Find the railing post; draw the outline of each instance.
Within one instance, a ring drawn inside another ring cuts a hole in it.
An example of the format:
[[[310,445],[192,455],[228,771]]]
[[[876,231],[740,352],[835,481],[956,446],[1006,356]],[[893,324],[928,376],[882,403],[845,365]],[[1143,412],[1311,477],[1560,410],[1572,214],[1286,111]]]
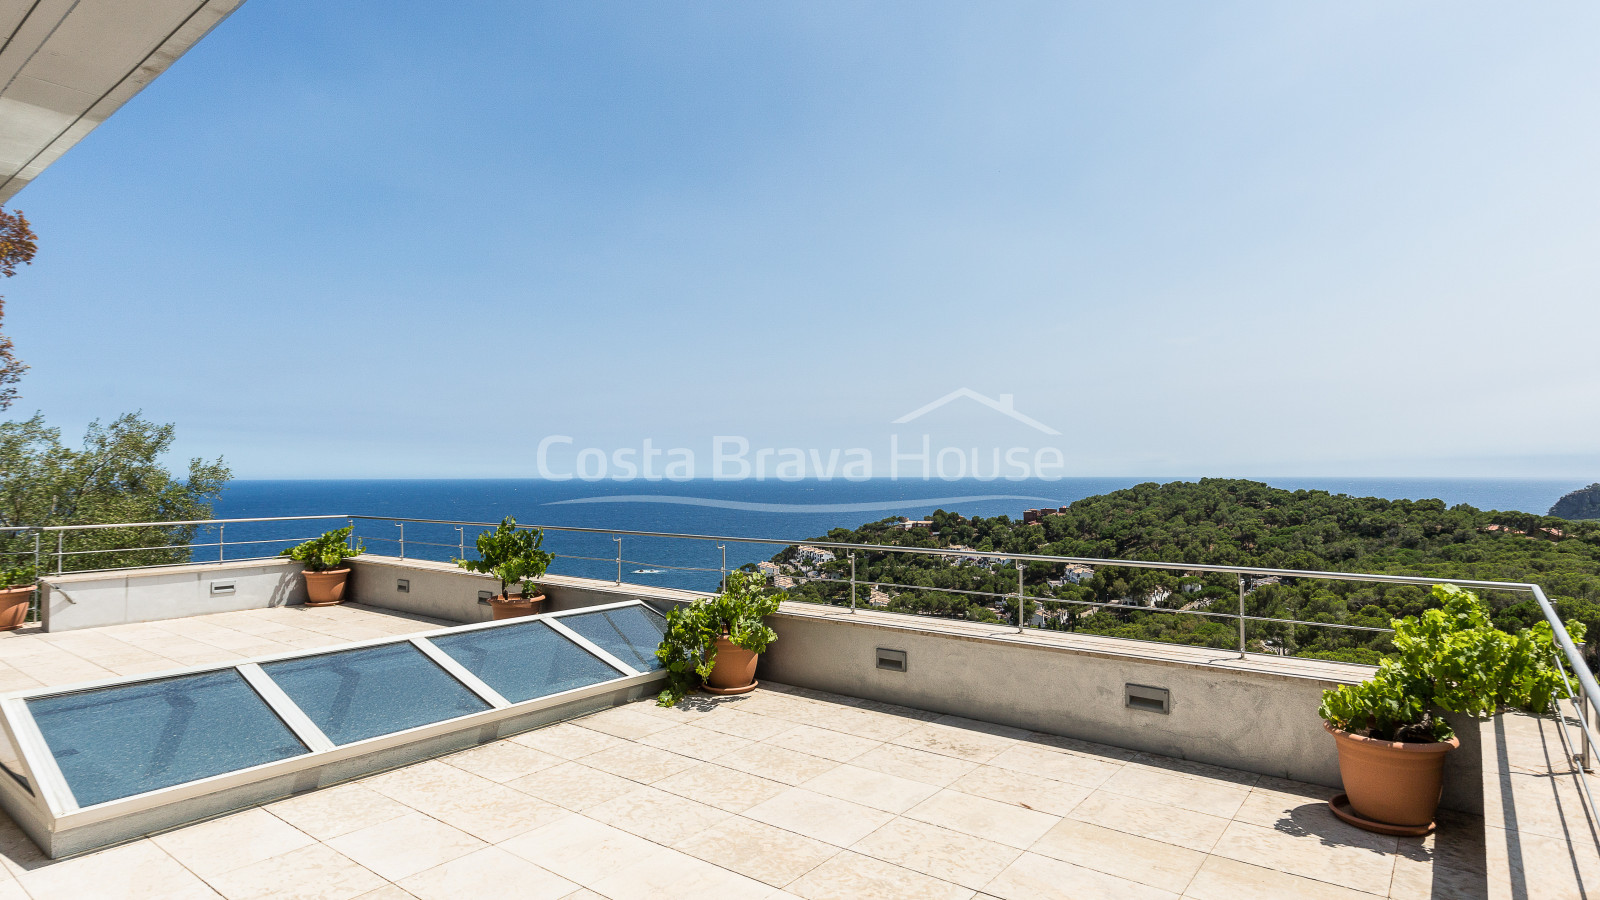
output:
[[[395,525],[400,529],[399,534],[399,559],[405,559],[405,547],[404,522],[396,522]]]
[[[856,556],[855,552],[851,550],[850,557],[851,570],[850,581],[850,594],[851,612],[854,614],[857,610],[857,587]]]
[[[63,571],[64,551],[64,531],[58,531],[58,547],[56,553],[57,561],[56,574],[60,575]]]
[[[727,587],[727,577],[728,577],[726,553],[726,544],[720,543],[716,545],[721,552],[721,567],[720,571],[721,579],[719,586],[719,591],[725,591]]]
[[[458,531],[459,555],[458,559],[465,559],[464,526],[458,526],[454,529]]]
[[[1238,630],[1238,650],[1240,659],[1246,659],[1245,607],[1246,579],[1241,573],[1238,577],[1238,616],[1237,620]]]
[[[350,529],[350,533],[347,540],[347,546],[353,551],[357,543],[357,539],[355,535],[353,518],[347,518],[347,525]]]
[[[1017,606],[1018,618],[1017,629],[1019,635],[1023,633],[1025,621],[1024,576],[1025,568],[1023,562],[1017,561],[1016,566],[1018,579]]]
[[[40,596],[38,587],[42,574],[40,570],[41,554],[41,533],[35,530],[34,552],[35,596],[36,602]],[[33,612],[35,621],[42,620],[42,605],[36,603]]]
[[[218,541],[219,562],[225,561],[225,524],[219,524],[219,543]]]
[[[622,537],[613,535],[613,539],[616,544],[616,585],[622,585],[622,567],[623,563],[622,552]]]

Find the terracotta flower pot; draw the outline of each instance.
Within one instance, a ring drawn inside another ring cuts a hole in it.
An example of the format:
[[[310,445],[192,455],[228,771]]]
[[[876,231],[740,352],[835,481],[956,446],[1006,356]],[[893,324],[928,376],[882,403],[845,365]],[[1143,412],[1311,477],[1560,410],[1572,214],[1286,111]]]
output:
[[[505,600],[497,595],[490,598],[493,621],[538,614],[542,609],[542,605],[546,595],[540,594],[530,597],[519,594],[511,594]]]
[[[8,588],[0,589],[0,631],[14,630],[22,626],[26,620],[35,586],[31,584]]]
[[[716,656],[712,671],[706,681],[705,687],[708,692],[720,694],[734,694],[748,692],[756,687],[755,675],[759,654],[737,646],[724,637],[718,637],[716,644]]]
[[[1324,723],[1324,727],[1336,740],[1341,776],[1351,811],[1370,822],[1407,829],[1426,829],[1431,827],[1441,795],[1445,755],[1459,746],[1459,738],[1453,737],[1446,742],[1420,743],[1384,741],[1352,734]]]
[[[350,570],[350,567],[317,572],[309,571],[304,572],[307,594],[306,606],[326,606],[341,603]]]

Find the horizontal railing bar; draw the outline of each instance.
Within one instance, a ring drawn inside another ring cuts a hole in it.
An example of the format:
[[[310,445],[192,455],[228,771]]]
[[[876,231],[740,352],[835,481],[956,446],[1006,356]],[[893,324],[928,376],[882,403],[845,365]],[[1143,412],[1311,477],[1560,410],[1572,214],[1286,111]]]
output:
[[[18,526],[6,530],[34,530],[46,532],[144,527],[166,527],[264,522],[350,519],[350,516],[338,515],[309,515],[304,516],[255,517],[241,518],[186,520],[131,523],[111,523],[28,527]]]
[[[625,559],[621,560],[625,564],[656,567],[675,570],[688,571],[722,572],[721,568],[711,567],[700,567],[678,566],[663,563]],[[609,561],[615,562],[615,558]]]

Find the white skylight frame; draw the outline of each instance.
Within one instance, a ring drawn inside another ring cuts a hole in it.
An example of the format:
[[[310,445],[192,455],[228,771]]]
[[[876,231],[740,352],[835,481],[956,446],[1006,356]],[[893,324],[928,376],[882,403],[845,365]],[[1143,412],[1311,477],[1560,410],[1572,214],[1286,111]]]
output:
[[[256,658],[13,692],[0,698],[0,738],[11,742],[31,791],[0,772],[0,802],[37,841],[41,833],[58,834],[131,816],[293,774],[370,756],[458,732],[468,732],[512,718],[641,687],[666,678],[663,670],[641,671],[610,654],[560,622],[561,618],[637,606],[659,616],[647,603],[636,599],[514,618],[440,628],[403,636],[390,636]],[[79,805],[27,704],[31,700],[229,670],[236,671],[286,727],[308,748],[306,753],[87,806]],[[487,709],[336,746],[262,668],[263,664],[311,658],[364,648],[409,644],[486,704]],[[616,671],[616,678],[516,703],[509,701],[429,640],[434,637],[529,624],[539,621]]]

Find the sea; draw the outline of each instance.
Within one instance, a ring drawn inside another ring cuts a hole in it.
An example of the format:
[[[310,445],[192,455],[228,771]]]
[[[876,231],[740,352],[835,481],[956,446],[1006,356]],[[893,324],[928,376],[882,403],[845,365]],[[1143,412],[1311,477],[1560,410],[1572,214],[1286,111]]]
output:
[[[371,516],[354,522],[357,536],[370,552],[447,561],[469,553],[480,529],[472,525],[401,523],[395,517],[469,523],[497,522],[508,516],[520,523],[544,526],[544,548],[556,555],[551,572],[679,588],[713,589],[723,568],[767,559],[787,545],[889,517],[923,518],[938,508],[971,516],[1021,515],[1025,509],[1063,506],[1083,498],[1166,478],[1066,478],[1028,481],[927,480],[686,481],[404,480],[243,480],[231,482],[214,507],[215,518]],[[1391,499],[1434,499],[1486,509],[1544,514],[1560,496],[1585,485],[1566,480],[1508,479],[1263,478],[1258,480],[1288,490],[1310,489]],[[347,524],[342,518],[209,525],[194,539],[199,548],[195,558],[239,559],[271,555],[292,543]],[[617,532],[656,532],[703,536],[695,539],[651,537]]]

